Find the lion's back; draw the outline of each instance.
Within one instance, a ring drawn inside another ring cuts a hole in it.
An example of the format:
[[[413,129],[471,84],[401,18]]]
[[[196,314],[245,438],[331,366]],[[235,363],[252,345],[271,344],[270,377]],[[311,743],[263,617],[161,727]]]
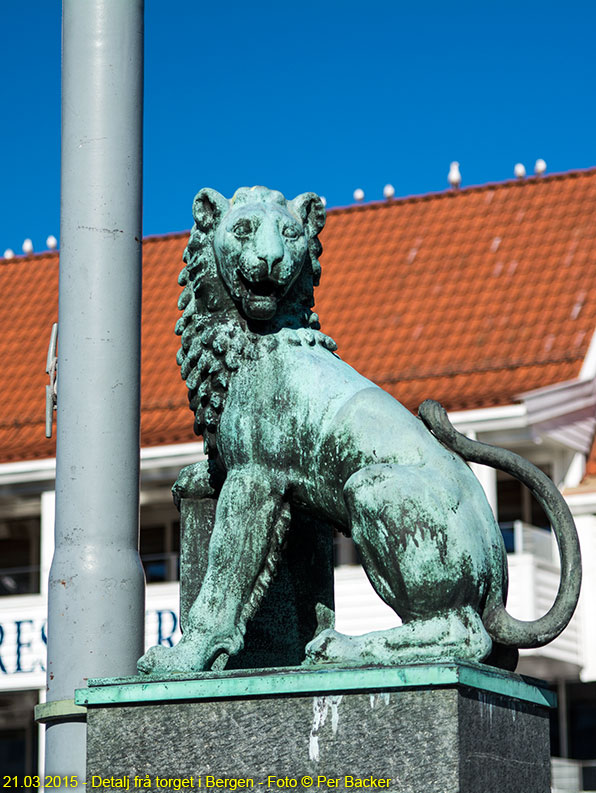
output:
[[[424,425],[395,399],[329,351],[319,346],[287,346],[244,366],[234,380],[220,427],[222,443],[233,458],[247,454],[282,465],[297,465],[302,469],[324,463],[328,469],[337,465],[337,471],[383,461],[413,464],[420,462],[431,437]]]

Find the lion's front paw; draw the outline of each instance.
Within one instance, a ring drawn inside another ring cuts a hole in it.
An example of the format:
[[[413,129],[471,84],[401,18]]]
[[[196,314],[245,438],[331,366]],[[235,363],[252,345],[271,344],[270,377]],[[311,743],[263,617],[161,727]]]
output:
[[[140,673],[151,674],[159,670],[163,666],[164,660],[164,653],[167,652],[167,648],[160,646],[153,646],[137,661],[137,668]]]
[[[137,662],[138,671],[145,674],[171,674],[203,671],[205,667],[201,655],[193,645],[180,642],[176,647],[169,648],[162,646],[151,647]]]
[[[305,660],[303,664],[308,666],[320,664],[349,664],[354,663],[357,659],[357,653],[353,645],[353,637],[349,637],[338,632],[332,629],[328,629],[323,631],[307,645],[305,650],[306,654]]]
[[[181,469],[175,482],[172,488],[172,492],[175,504],[178,508],[182,498],[193,498],[197,499],[209,497],[214,497],[216,494],[211,479],[208,461],[203,460],[187,466]]]

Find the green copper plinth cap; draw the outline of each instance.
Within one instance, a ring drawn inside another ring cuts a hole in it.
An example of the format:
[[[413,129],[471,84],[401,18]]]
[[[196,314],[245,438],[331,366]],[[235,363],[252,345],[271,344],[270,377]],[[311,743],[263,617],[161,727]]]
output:
[[[309,694],[316,695],[356,692],[387,692],[415,688],[466,687],[548,707],[556,707],[556,695],[540,681],[474,663],[446,663],[442,664],[422,664],[398,667],[338,668],[323,668],[315,670],[298,667],[273,670],[254,670],[249,673],[239,671],[203,673],[191,676],[181,674],[163,679],[150,679],[141,676],[134,678],[110,678],[90,680],[89,687],[76,690],[75,699],[76,704],[92,707],[120,704],[140,704],[154,702],[202,700],[225,698],[258,698],[283,695],[288,696]]]

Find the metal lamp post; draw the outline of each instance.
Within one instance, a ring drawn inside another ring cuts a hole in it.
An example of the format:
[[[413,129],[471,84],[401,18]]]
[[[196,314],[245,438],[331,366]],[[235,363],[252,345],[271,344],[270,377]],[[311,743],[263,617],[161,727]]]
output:
[[[143,0],[63,0],[61,245],[59,291],[56,508],[56,546],[50,573],[47,688],[46,774],[85,776],[85,725],[72,702],[75,688],[85,686],[87,677],[134,674],[138,657],[143,653],[144,577],[138,552],[139,474],[143,55]]]

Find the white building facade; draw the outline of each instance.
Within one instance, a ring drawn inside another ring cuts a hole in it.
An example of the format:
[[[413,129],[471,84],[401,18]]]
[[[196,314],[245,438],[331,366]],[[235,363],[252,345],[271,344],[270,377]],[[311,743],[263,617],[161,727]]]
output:
[[[574,791],[595,789],[596,763],[568,759],[571,712],[570,694],[592,704],[592,715],[596,719],[596,625],[592,612],[596,599],[596,488],[582,483],[586,459],[592,439],[596,395],[592,373],[586,368],[585,379],[527,394],[520,404],[451,414],[454,424],[470,437],[512,449],[539,465],[563,489],[576,521],[582,547],[584,580],[580,603],[571,624],[559,638],[545,648],[522,652],[518,672],[547,680],[557,691],[562,705],[553,724],[554,743],[553,780],[556,789]],[[32,773],[43,766],[42,727],[34,724],[31,708],[44,700],[47,629],[47,580],[53,552],[55,463],[54,459],[0,464],[0,542],[11,551],[3,556],[0,583],[0,750],[5,773]],[[170,488],[180,468],[202,457],[202,443],[144,448],[141,454],[141,553],[147,576],[146,617],[146,645],[171,645],[179,639],[178,604],[179,515],[172,502]],[[475,465],[475,471],[500,522],[507,548],[510,576],[509,609],[513,616],[530,621],[545,613],[556,596],[559,578],[557,546],[540,510],[521,486],[492,469]],[[360,567],[350,541],[337,537],[335,575],[337,628],[345,633],[358,634],[399,624],[397,616],[375,594]]]

